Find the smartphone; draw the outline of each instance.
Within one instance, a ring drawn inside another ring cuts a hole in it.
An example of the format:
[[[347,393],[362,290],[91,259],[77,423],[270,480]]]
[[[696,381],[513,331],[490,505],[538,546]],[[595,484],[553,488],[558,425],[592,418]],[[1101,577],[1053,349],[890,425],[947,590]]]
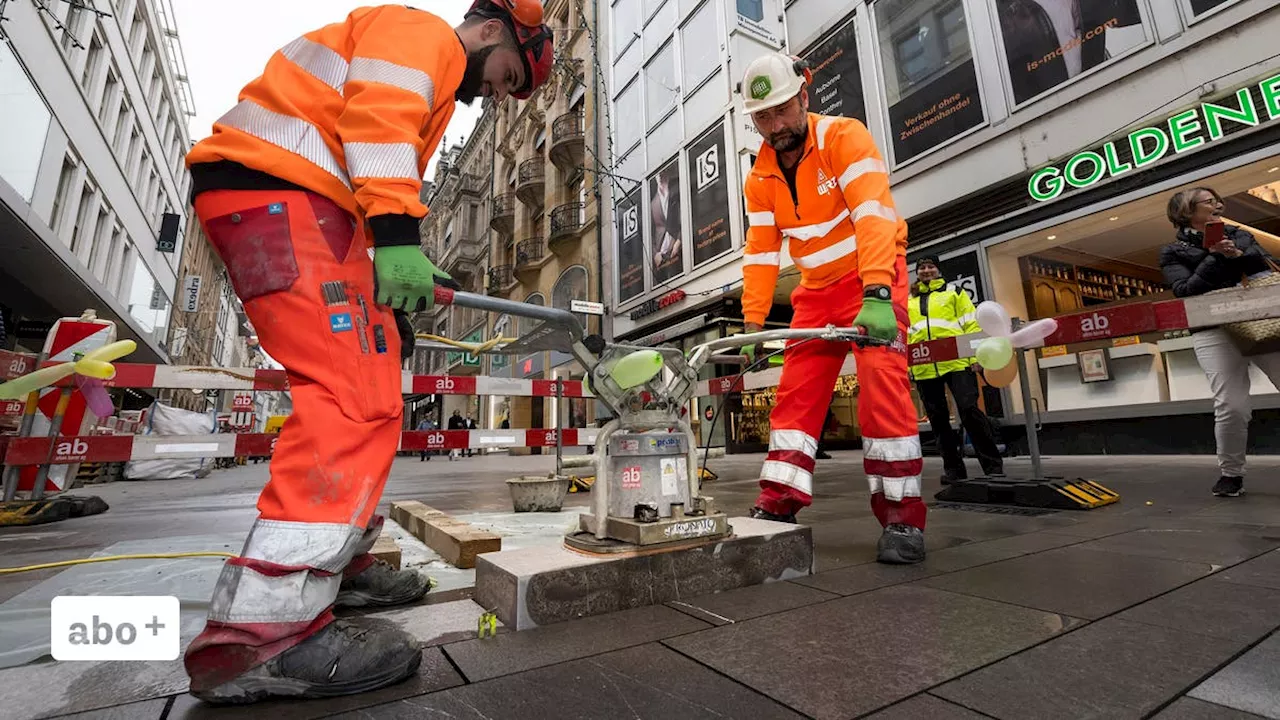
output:
[[[1225,239],[1224,223],[1221,221],[1211,221],[1206,224],[1203,242],[1203,248],[1209,249],[1221,242]]]

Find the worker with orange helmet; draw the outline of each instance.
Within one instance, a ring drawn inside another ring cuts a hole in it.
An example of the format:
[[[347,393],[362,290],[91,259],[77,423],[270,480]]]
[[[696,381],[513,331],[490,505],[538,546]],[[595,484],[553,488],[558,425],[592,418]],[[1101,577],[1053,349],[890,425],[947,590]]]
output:
[[[459,101],[529,97],[551,75],[553,43],[538,0],[477,0],[456,29],[432,13],[396,5],[360,8],[337,23],[306,33],[272,54],[262,75],[245,86],[236,104],[189,153],[195,212],[221,259],[265,350],[287,370],[294,410],[276,442],[269,481],[258,500],[259,515],[239,557],[227,561],[213,593],[205,629],[185,651],[192,694],[211,703],[252,702],[269,696],[326,697],[373,690],[413,676],[422,658],[416,639],[406,632],[356,618],[335,620],[334,606],[384,606],[416,601],[429,590],[429,579],[412,571],[397,571],[368,554],[383,522],[375,513],[397,449],[402,421],[401,366],[414,341],[404,312],[423,311],[432,305],[434,284],[453,284],[423,253],[417,228],[427,211],[420,199],[422,177]]]
[[[860,389],[857,408],[872,509],[882,528],[877,560],[895,565],[923,561],[926,508],[921,500],[921,453],[915,409],[910,394],[906,356],[908,278],[905,261],[907,227],[891,197],[886,166],[867,128],[857,119],[810,114],[808,88],[813,79],[802,60],[779,53],[768,53],[748,64],[741,86],[745,108],[765,141],[744,186],[749,228],[744,255],[743,313],[747,332],[761,329],[769,313],[778,279],[783,237],[802,280],[792,295],[792,327],[856,326],[889,346],[853,347]],[[848,343],[813,341],[788,346],[771,421],[770,448],[761,472],[761,490],[752,517],[795,523],[796,513],[811,503],[815,456],[834,385],[851,347]]]

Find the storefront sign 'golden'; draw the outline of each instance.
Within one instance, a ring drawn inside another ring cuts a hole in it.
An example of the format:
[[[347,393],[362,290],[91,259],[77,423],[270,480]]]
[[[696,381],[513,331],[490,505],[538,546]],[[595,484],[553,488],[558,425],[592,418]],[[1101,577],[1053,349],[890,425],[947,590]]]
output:
[[[1262,97],[1261,107],[1256,106],[1248,87],[1240,88],[1234,95],[1235,105],[1204,103],[1175,115],[1159,125],[1139,129],[1129,134],[1127,140],[1132,162],[1122,160],[1116,146],[1126,140],[1107,142],[1099,151],[1089,150],[1078,153],[1061,166],[1048,166],[1037,171],[1029,178],[1028,191],[1033,199],[1043,202],[1058,198],[1068,187],[1079,188],[1089,187],[1106,177],[1114,177],[1155,163],[1172,151],[1179,154],[1224,137],[1224,120],[1248,126],[1256,126],[1280,118],[1280,75],[1275,75],[1256,85]]]

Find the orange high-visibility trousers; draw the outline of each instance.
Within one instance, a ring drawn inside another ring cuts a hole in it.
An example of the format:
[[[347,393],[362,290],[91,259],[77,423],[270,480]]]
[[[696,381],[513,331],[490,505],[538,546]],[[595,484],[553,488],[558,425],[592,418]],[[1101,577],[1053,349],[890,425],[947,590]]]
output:
[[[215,588],[206,627],[187,650],[185,660],[194,690],[212,688],[283,652],[333,621],[331,609],[342,578],[363,570],[373,561],[368,552],[383,520],[374,514],[399,443],[402,412],[400,340],[392,311],[375,304],[373,267],[362,222],[328,199],[310,192],[281,190],[213,190],[196,196],[195,211],[209,240],[223,261],[264,351],[286,368],[294,410],[282,428],[270,465],[270,478],[258,501],[259,514],[240,556],[227,562]]]
[[[898,256],[892,298],[899,329],[899,340],[891,347],[853,348],[859,388],[857,411],[864,452],[864,468],[870,488],[872,510],[881,525],[904,524],[924,529],[926,510],[920,496],[922,464],[916,409],[911,399],[906,354],[908,284],[905,258]],[[831,394],[851,344],[814,340],[791,343],[787,348],[775,406],[771,414],[770,450],[761,471],[761,492],[756,506],[773,514],[790,515],[810,505],[818,440],[831,400]],[[792,294],[794,328],[825,327],[828,323],[848,328],[861,308],[864,288],[858,273],[851,272],[835,283],[817,290],[799,286]]]

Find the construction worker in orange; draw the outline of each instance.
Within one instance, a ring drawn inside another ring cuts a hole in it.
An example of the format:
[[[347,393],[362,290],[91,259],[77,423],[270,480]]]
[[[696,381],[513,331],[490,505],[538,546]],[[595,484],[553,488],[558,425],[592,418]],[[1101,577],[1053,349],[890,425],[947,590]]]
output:
[[[887,168],[866,127],[856,119],[808,113],[811,74],[803,60],[772,52],[748,64],[741,86],[744,104],[764,142],[744,187],[749,226],[744,257],[743,313],[747,332],[761,330],[770,311],[777,284],[783,238],[789,238],[789,254],[802,279],[792,295],[792,327],[856,326],[889,346],[853,348],[860,390],[857,408],[872,509],[883,529],[878,548],[878,561],[899,564],[923,561],[926,509],[921,500],[921,453],[915,409],[911,399],[906,356],[908,277],[905,261],[907,225],[897,212],[890,193]],[[761,472],[761,491],[752,517],[795,523],[797,512],[811,503],[818,442],[834,386],[852,344],[815,340],[787,346],[771,424],[770,448]]]
[[[206,627],[185,652],[192,694],[210,703],[245,703],[271,696],[326,697],[373,690],[411,677],[422,659],[417,641],[409,633],[358,619],[334,619],[333,606],[384,606],[416,601],[429,590],[428,578],[375,561],[368,553],[383,523],[375,513],[397,448],[402,421],[401,377],[403,313],[429,309],[435,283],[455,285],[420,250],[419,223],[427,212],[419,197],[425,171],[459,100],[526,98],[549,78],[554,45],[538,0],[477,0],[456,29],[429,12],[393,5],[364,8],[284,45],[188,156],[196,213],[227,271],[265,350],[287,369],[294,410],[281,432],[253,527],[240,556],[227,562],[214,590]]]

